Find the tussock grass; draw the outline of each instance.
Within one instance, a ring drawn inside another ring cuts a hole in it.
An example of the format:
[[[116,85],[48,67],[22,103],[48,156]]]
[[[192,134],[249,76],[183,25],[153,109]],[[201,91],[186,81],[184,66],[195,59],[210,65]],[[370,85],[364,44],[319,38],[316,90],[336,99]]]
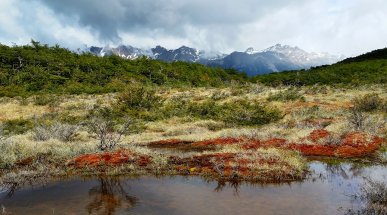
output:
[[[55,139],[50,139],[46,141],[35,141],[32,137],[32,133],[21,135],[16,135],[8,138],[0,142],[0,168],[10,168],[16,165],[17,162],[22,161],[29,158],[33,158],[35,161],[39,162],[39,158],[44,159],[48,159],[53,162],[56,163],[66,162],[66,160],[80,154],[94,152],[98,151],[96,143],[92,140],[85,142],[84,141],[80,142],[76,141],[70,142],[63,142],[59,140]]]
[[[115,148],[127,148],[139,154],[150,155],[154,158],[153,167],[157,173],[166,168],[166,157],[174,153],[157,151],[147,148],[148,142],[170,139],[179,139],[189,141],[200,141],[225,137],[241,137],[264,140],[275,138],[282,138],[292,143],[298,143],[303,140],[314,130],[323,128],[337,138],[356,130],[349,119],[354,99],[375,92],[382,100],[387,97],[387,90],[381,86],[354,89],[348,88],[343,89],[323,86],[309,87],[279,87],[275,88],[252,84],[243,85],[235,84],[235,86],[219,88],[168,88],[152,89],[145,91],[139,87],[136,94],[131,94],[127,91],[122,94],[82,95],[62,95],[52,101],[46,98],[39,98],[43,101],[35,102],[36,97],[25,98],[22,103],[20,98],[1,98],[0,103],[0,121],[4,130],[3,138],[0,137],[0,171],[21,167],[19,162],[33,158],[33,162],[22,168],[28,168],[55,163],[62,164],[77,155],[99,152],[97,139],[85,126],[85,122],[93,117],[97,110],[106,109],[111,113],[110,118],[121,125],[126,117],[130,116],[135,119],[134,124],[140,129],[125,133]],[[364,113],[363,131],[371,135],[386,137],[387,131],[386,114],[379,109]],[[288,164],[298,172],[305,166],[302,157],[296,153],[274,149],[259,149],[253,156],[260,156],[266,158],[274,157]],[[205,153],[238,153],[246,157],[246,150],[237,145],[218,147]],[[149,95],[143,98],[155,98],[155,104],[141,98],[144,93]],[[183,156],[200,155],[200,152],[189,152]],[[68,132],[72,126],[78,126],[76,131]],[[277,94],[280,99],[269,99]],[[48,138],[37,137],[39,133]],[[117,174],[118,169],[111,172]],[[284,166],[278,166],[279,171]],[[257,166],[256,168],[270,168]]]

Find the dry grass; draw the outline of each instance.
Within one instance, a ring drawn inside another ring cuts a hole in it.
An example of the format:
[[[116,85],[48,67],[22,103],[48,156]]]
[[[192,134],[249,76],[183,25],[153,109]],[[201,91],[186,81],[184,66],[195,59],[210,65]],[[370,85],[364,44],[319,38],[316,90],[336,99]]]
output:
[[[40,116],[50,111],[48,107],[41,106],[37,106],[32,104],[25,105],[22,105],[16,100],[12,100],[6,103],[0,103],[0,122],[9,120],[30,118],[36,116]]]
[[[277,106],[285,115],[283,119],[277,122],[261,126],[239,127],[227,127],[224,122],[212,120],[203,120],[173,117],[169,119],[144,122],[146,128],[140,133],[126,134],[117,148],[127,148],[139,154],[151,155],[155,159],[153,164],[155,169],[164,167],[169,152],[160,153],[146,147],[149,142],[170,139],[177,139],[189,141],[200,141],[222,137],[242,137],[265,140],[273,138],[282,138],[290,142],[296,143],[305,138],[314,130],[323,128],[338,137],[353,130],[348,121],[349,109],[352,105],[351,100],[360,95],[366,95],[370,93],[376,93],[382,98],[387,98],[387,89],[383,86],[370,86],[366,88],[354,89],[339,89],[318,87],[314,89],[303,87],[296,90],[305,97],[305,101],[277,101],[269,102],[270,106]],[[97,152],[97,140],[88,133],[85,128],[80,127],[74,140],[66,142],[51,138],[44,141],[38,141],[34,140],[32,131],[19,135],[10,136],[0,141],[0,168],[10,168],[29,158],[34,158],[34,162],[43,162],[48,160],[60,163],[80,154]],[[38,118],[48,114],[64,114],[68,116],[83,117],[96,106],[103,107],[110,107],[116,100],[116,94],[108,94],[104,95],[88,95],[66,96],[61,97],[55,105],[36,105],[32,102],[32,98],[27,98],[23,103],[18,99],[1,98],[0,107],[0,122],[16,119],[25,119]],[[220,103],[237,101],[242,99],[267,103],[267,99],[270,95],[290,89],[286,87],[274,88],[257,85],[249,85],[224,88],[162,89],[157,94],[168,101],[178,98],[198,102],[210,100],[215,100]],[[273,156],[288,164],[297,171],[305,167],[300,155],[276,149],[259,149],[254,156]],[[364,132],[386,138],[387,131],[386,114],[381,112],[367,114]],[[218,147],[215,152],[222,153],[241,153],[241,156],[247,156],[239,145]],[[200,155],[199,151],[188,155]],[[213,151],[203,153],[215,153]],[[257,166],[255,168],[267,168]]]

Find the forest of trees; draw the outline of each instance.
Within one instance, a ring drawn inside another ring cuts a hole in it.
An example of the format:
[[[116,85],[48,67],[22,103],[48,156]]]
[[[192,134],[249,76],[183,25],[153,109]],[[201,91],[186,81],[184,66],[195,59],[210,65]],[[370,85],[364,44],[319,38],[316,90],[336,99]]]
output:
[[[382,84],[387,83],[387,49],[382,49],[353,58],[347,59],[331,66],[323,66],[312,68],[308,70],[292,71],[273,73],[249,78],[243,73],[230,69],[213,68],[198,64],[181,62],[168,63],[143,57],[135,60],[127,60],[117,56],[98,57],[88,53],[76,53],[57,45],[53,46],[44,45],[32,40],[30,45],[8,47],[0,44],[0,96],[26,96],[38,93],[74,94],[87,93],[104,93],[121,91],[129,84],[137,83],[148,85],[159,85],[175,87],[215,86],[222,86],[235,82],[246,82],[253,81],[273,86],[284,85],[303,85],[326,84],[331,85],[335,84],[346,85],[375,84]]]
[[[10,46],[0,45],[0,96],[21,96],[37,93],[68,93],[72,94],[87,93],[103,93],[121,91],[127,84],[136,83],[155,85],[186,86],[220,86],[235,81],[247,81],[246,75],[233,70],[226,70],[218,68],[212,68],[197,64],[180,62],[168,63],[145,58],[145,57],[134,60],[128,60],[115,56],[98,57],[88,53],[76,53],[57,45],[51,47],[47,45],[43,45],[33,40],[30,45],[8,47]]]
[[[339,85],[351,85],[374,84],[383,84],[387,83],[387,48],[374,51],[357,57],[351,58],[330,66],[322,66],[309,69],[311,70],[291,71],[268,74],[254,77],[255,81],[261,82],[267,85],[276,86],[281,84],[288,85],[312,85],[316,84]]]

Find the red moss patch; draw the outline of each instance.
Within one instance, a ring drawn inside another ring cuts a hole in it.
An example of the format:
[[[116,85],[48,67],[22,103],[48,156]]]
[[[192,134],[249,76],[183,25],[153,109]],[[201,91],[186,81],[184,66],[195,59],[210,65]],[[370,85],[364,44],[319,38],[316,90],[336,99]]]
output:
[[[153,157],[145,155],[140,155],[142,156],[139,156],[137,160],[137,164],[140,166],[147,166],[150,162],[151,164],[151,158]]]
[[[263,145],[269,147],[279,147],[285,144],[287,141],[286,139],[278,138],[274,138],[264,141]]]
[[[381,145],[384,141],[384,139],[383,138],[375,137],[367,137],[367,135],[358,132],[354,132],[347,135],[343,138],[342,145],[338,147],[335,151],[336,156],[343,157],[357,157],[367,155],[372,153],[376,151]],[[370,138],[370,140],[366,139]]]
[[[264,180],[274,180],[280,178],[284,180],[295,179],[291,172],[293,171],[291,167],[276,157],[269,158],[261,157],[253,152],[252,151],[243,154],[227,153],[221,153],[209,154],[180,159],[179,161],[176,161],[176,157],[170,158],[170,164],[175,166],[175,170],[181,174],[207,175],[215,178],[232,179],[242,179],[253,180],[257,178]],[[253,166],[260,166],[262,165],[278,165],[286,167],[280,170],[267,171],[271,169],[262,171],[250,168]]]
[[[81,155],[73,159],[68,162],[68,165],[72,165],[78,168],[85,167],[92,167],[101,166],[105,165],[112,166],[120,165],[126,163],[136,163],[141,166],[146,166],[151,160],[152,159],[148,156],[139,156],[127,150],[117,150],[119,151],[90,154]]]
[[[275,147],[279,148],[283,146],[287,143],[287,141],[286,139],[278,138],[274,138],[263,141],[252,139],[251,138],[248,142],[247,140],[243,146],[244,149],[255,149],[262,148]]]
[[[302,153],[303,155],[308,156],[334,156],[336,147],[327,145],[316,145],[298,144],[291,144],[288,146],[286,146],[286,148],[298,151]]]
[[[382,138],[375,137],[371,137],[365,133],[359,132],[355,132],[349,133],[343,137],[338,144],[334,144],[330,142],[328,138],[331,135],[328,131],[321,129],[312,132],[304,139],[302,140],[310,143],[301,142],[303,143],[287,143],[286,139],[277,138],[273,138],[265,141],[257,140],[245,140],[243,147],[244,149],[251,150],[261,148],[273,147],[277,148],[281,148],[299,151],[301,153],[306,156],[325,156],[348,157],[358,157],[365,156],[371,154],[377,150],[384,141]]]
[[[371,154],[377,150],[384,141],[384,139],[377,137],[371,137],[364,133],[360,132],[355,132],[349,133],[342,138],[340,143],[336,145],[330,145],[330,143],[317,144],[316,141],[329,135],[329,133],[321,130],[310,133],[312,134],[307,138],[315,143],[313,144],[290,144],[283,147],[290,149],[296,150],[307,156],[325,156],[348,157],[358,157],[365,156]]]
[[[359,146],[366,145],[368,141],[367,140],[367,135],[361,132],[353,132],[348,134],[343,138],[343,142],[342,140],[343,145],[352,146],[357,147],[355,146]]]
[[[318,140],[323,139],[329,136],[331,134],[328,131],[321,129],[317,130],[315,130],[309,134],[309,136],[307,137],[310,141],[315,142],[320,141]]]

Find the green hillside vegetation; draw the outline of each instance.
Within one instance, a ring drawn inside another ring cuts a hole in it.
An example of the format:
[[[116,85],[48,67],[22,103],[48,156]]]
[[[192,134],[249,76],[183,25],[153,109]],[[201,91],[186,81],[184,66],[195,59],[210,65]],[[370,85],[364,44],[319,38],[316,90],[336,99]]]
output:
[[[53,93],[57,94],[106,93],[122,91],[127,85],[135,83],[145,85],[179,87],[215,87],[224,86],[234,82],[244,83],[251,81],[246,75],[231,69],[212,68],[198,64],[179,62],[167,63],[160,61],[149,59],[145,57],[134,60],[128,60],[115,56],[98,57],[88,53],[76,53],[57,45],[53,46],[44,45],[32,40],[31,45],[17,46],[10,47],[0,44],[0,96],[27,96],[35,94]],[[318,84],[327,85],[348,85],[383,84],[387,82],[387,48],[378,50],[353,58],[349,58],[334,65],[315,67],[309,70],[291,71],[261,75],[252,78],[254,81],[273,86],[284,85],[293,85],[297,86]]]
[[[211,68],[198,64],[180,62],[168,63],[145,58],[146,57],[135,60],[126,60],[116,56],[98,57],[88,53],[79,54],[60,47],[58,45],[51,47],[47,45],[43,45],[36,41],[32,41],[31,45],[9,47],[4,45],[0,45],[0,96],[11,96],[26,95],[40,93],[67,93],[71,94],[90,93],[104,93],[120,91],[129,83],[137,83],[153,85],[163,85],[176,87],[183,86],[219,86],[224,85],[233,81],[244,81],[247,79],[245,75],[232,70],[226,70],[218,68]]]
[[[374,60],[387,59],[387,48],[385,48],[383,49],[374,50],[374,51],[355,57],[351,58],[348,58],[342,61],[342,62],[346,63],[355,62],[359,62],[369,60]]]
[[[387,48],[378,50],[353,58],[349,58],[336,64],[329,66],[323,66],[311,68],[310,70],[290,71],[257,76],[254,79],[259,82],[263,83],[267,85],[275,86],[283,84],[284,85],[294,85],[298,86],[305,85],[323,84],[330,85],[352,85],[375,84],[383,84],[387,83]]]

